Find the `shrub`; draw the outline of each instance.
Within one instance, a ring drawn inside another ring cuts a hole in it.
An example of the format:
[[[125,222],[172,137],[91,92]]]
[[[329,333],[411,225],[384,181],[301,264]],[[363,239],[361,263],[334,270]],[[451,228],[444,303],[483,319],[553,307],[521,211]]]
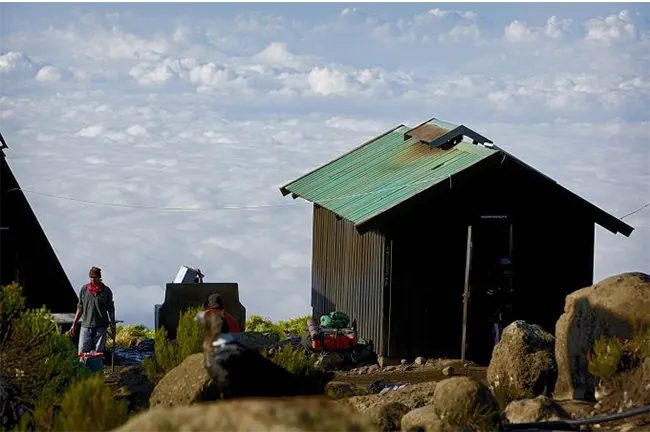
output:
[[[76,349],[68,335],[60,335],[46,308],[32,310],[26,309],[21,287],[15,283],[0,288],[0,376],[2,386],[7,397],[2,397],[0,409],[5,427],[9,428],[16,424],[20,415],[19,408],[33,418],[37,406],[48,406],[58,401],[66,387],[72,383],[88,375],[85,369],[76,359]]]
[[[262,317],[261,315],[252,315],[246,320],[245,327],[246,332],[273,333],[277,335],[281,340],[283,337],[283,333],[277,325],[273,323],[270,319]]]
[[[202,308],[192,308],[180,313],[179,324],[177,330],[176,344],[169,341],[167,329],[163,328],[156,330],[154,337],[155,342],[154,353],[154,357],[146,359],[142,363],[146,375],[151,382],[155,384],[168,372],[180,364],[184,359],[193,354],[202,352],[202,343],[204,336],[204,328],[196,319],[197,314]]]
[[[138,324],[134,325],[129,325],[125,326],[119,325],[116,328],[116,346],[123,347],[127,347],[130,345],[132,338],[138,338],[149,339],[154,338],[154,331],[149,329],[142,324]]]
[[[611,378],[617,371],[619,363],[621,359],[622,349],[622,345],[618,339],[605,337],[597,339],[591,351],[587,354],[588,370],[595,377],[606,379]]]
[[[283,333],[283,338],[287,333],[295,337],[302,336],[308,329],[308,321],[313,318],[310,314],[306,316],[304,316],[288,320],[289,321],[280,321],[276,324]]]
[[[297,337],[302,336],[307,330],[307,321],[312,318],[311,315],[301,317],[288,320],[281,320],[274,324],[269,318],[265,318],[260,315],[252,315],[246,322],[245,331],[249,332],[272,333],[276,334],[280,340],[284,339],[289,335]]]
[[[60,406],[61,412],[55,418],[54,431],[108,431],[120,426],[128,420],[128,403],[124,400],[115,400],[111,390],[104,383],[103,375],[96,375],[73,384],[65,393]]]
[[[603,336],[596,340],[592,348],[587,354],[587,361],[588,371],[595,377],[602,379],[608,379],[618,372],[631,369],[638,365],[645,359],[650,357],[650,327],[646,327],[634,324],[631,337],[627,339]]]
[[[316,375],[321,373],[322,369],[319,365],[316,358],[308,354],[304,349],[294,347],[290,345],[286,345],[279,348],[271,355],[265,352],[261,353],[266,357],[271,359],[272,361],[295,375],[310,376]]]
[[[128,402],[123,399],[116,399],[108,386],[104,384],[102,375],[96,374],[90,378],[78,381],[64,392],[61,403],[41,403],[32,411],[28,411],[21,417],[19,425],[11,430],[15,432],[30,432],[37,431],[41,432],[68,431],[107,431],[119,426],[128,420]]]

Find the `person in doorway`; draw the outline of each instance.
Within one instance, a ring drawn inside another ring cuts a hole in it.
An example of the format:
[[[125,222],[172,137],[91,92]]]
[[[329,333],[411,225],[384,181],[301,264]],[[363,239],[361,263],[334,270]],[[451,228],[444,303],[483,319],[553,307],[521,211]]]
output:
[[[490,311],[489,320],[492,325],[492,331],[495,346],[500,341],[501,333],[505,323],[511,319],[511,314],[513,298],[513,294],[511,281],[512,271],[512,264],[509,258],[501,258],[498,267],[492,278],[486,292]]]
[[[103,352],[105,345],[108,327],[110,326],[111,334],[115,335],[116,324],[115,321],[115,312],[113,296],[111,289],[103,283],[101,269],[94,266],[89,271],[90,282],[83,285],[80,291],[77,309],[72,326],[69,333],[74,336],[78,322],[82,319],[79,337],[78,353]]]
[[[205,313],[211,312],[215,312],[219,314],[223,319],[223,323],[221,333],[236,333],[240,332],[238,324],[236,320],[230,313],[225,310],[224,304],[221,295],[217,293],[212,293],[208,298],[208,307]]]

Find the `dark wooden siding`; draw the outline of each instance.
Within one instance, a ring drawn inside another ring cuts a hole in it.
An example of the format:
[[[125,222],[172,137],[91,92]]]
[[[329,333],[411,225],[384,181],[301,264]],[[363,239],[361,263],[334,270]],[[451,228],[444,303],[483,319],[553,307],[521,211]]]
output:
[[[360,235],[349,221],[338,219],[331,211],[314,205],[313,222],[312,302],[315,319],[334,310],[344,311],[353,319],[357,319],[359,335],[366,339],[372,340],[377,351],[381,351],[383,344],[382,336],[384,301],[384,254],[385,244],[383,235],[372,232]]]
[[[393,244],[393,277],[390,296],[389,356],[411,358],[420,355],[430,357],[460,357],[462,329],[462,301],[468,223],[476,224],[481,215],[494,214],[508,215],[513,225],[513,257],[516,294],[513,319],[522,319],[539,325],[553,334],[555,323],[562,313],[566,294],[593,283],[594,223],[584,213],[556,195],[551,184],[505,164],[477,178],[454,179],[448,190],[422,195],[417,206],[386,225],[387,237]],[[468,325],[469,360],[484,362],[491,352],[491,331],[480,304],[470,302]],[[472,276],[471,290],[481,289]]]
[[[27,307],[36,308],[45,305],[54,313],[74,312],[76,308],[77,296],[42,228],[23,193],[15,190],[19,186],[3,155],[1,179],[2,195],[0,201],[0,224],[4,229],[0,231],[0,241],[2,245],[1,268],[1,284],[5,285],[15,281],[22,285]]]

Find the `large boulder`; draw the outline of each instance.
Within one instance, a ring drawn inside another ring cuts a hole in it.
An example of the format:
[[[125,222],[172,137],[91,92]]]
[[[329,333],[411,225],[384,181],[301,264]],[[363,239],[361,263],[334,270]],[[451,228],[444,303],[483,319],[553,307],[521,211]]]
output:
[[[436,411],[436,407],[432,405],[428,405],[413,410],[404,415],[401,420],[401,430],[405,432],[417,431],[430,432],[460,432],[470,428],[460,428],[457,426],[452,426],[449,422],[440,419]]]
[[[566,297],[564,312],[556,323],[555,336],[555,356],[558,368],[558,375],[554,395],[555,399],[570,399],[587,400],[592,399],[597,381],[588,371],[586,354],[590,351],[595,341],[602,336],[629,338],[635,325],[650,326],[650,276],[644,273],[636,273],[626,273],[607,278],[592,286],[575,291]]]
[[[444,421],[455,427],[460,428],[469,426],[474,429],[487,430],[498,430],[500,419],[497,401],[486,385],[468,377],[452,377],[438,383],[435,389],[433,400],[433,404],[440,420]]]
[[[397,402],[393,402],[382,405],[376,406],[368,410],[364,413],[367,417],[371,418],[380,431],[384,432],[399,431],[401,428],[401,422],[404,415],[411,410],[403,404]]]
[[[552,392],[557,376],[557,369],[554,352],[554,337],[537,325],[518,320],[504,328],[501,339],[494,348],[492,356],[487,372],[487,382],[494,389],[500,386],[504,386],[520,395],[536,396],[546,392]]]
[[[377,431],[377,427],[371,419],[342,404],[319,397],[294,397],[290,398],[244,399],[225,400],[214,403],[205,403],[188,406],[180,406],[169,409],[162,407],[155,408],[133,418],[115,431],[120,432],[162,431],[175,432],[198,432],[202,431],[223,432],[296,431]]]
[[[427,382],[423,383],[409,385],[399,390],[393,390],[380,394],[375,394],[364,396],[356,396],[345,400],[346,403],[351,405],[359,411],[364,412],[377,406],[385,405],[391,403],[400,403],[412,410],[432,403],[434,393],[437,383],[435,382]]]
[[[166,408],[181,405],[189,405],[198,402],[209,400],[216,400],[220,398],[220,395],[206,371],[204,365],[204,358],[202,353],[197,353],[189,356],[178,366],[167,373],[156,386],[153,391],[149,400],[150,407],[154,407],[161,406]]]
[[[541,395],[533,399],[525,399],[514,401],[508,404],[504,410],[504,414],[507,420],[511,423],[525,423],[547,421],[551,421],[569,419],[570,417],[561,406],[546,396]]]

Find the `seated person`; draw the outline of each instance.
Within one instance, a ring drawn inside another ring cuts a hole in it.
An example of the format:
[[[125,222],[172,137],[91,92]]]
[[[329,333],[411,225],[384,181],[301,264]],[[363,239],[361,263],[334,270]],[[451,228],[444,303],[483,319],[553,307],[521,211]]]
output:
[[[208,298],[208,309],[204,312],[216,312],[223,318],[223,322],[222,326],[221,333],[239,333],[240,331],[238,324],[235,318],[229,313],[225,310],[223,302],[221,295],[217,293],[212,293]]]

